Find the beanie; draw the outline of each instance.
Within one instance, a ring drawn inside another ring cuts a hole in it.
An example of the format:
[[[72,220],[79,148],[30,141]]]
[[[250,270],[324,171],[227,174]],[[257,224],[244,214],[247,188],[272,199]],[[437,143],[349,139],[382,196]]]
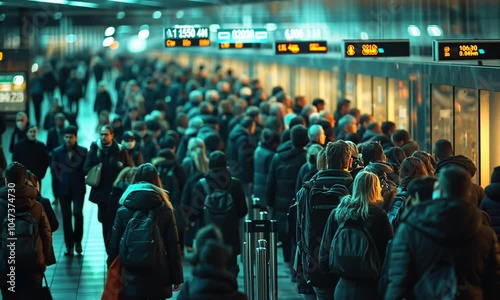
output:
[[[491,181],[492,183],[495,182],[500,182],[500,166],[496,166],[498,167],[495,167],[491,177]]]
[[[209,169],[218,168],[224,168],[228,166],[227,158],[225,154],[221,151],[218,150],[213,152],[209,155]]]
[[[306,127],[302,125],[297,125],[292,128],[291,133],[291,137],[292,145],[297,148],[302,148],[306,146],[309,142],[308,133],[308,131]]]
[[[131,131],[126,131],[124,134],[122,139],[126,141],[127,140],[135,140],[135,136],[133,132]]]

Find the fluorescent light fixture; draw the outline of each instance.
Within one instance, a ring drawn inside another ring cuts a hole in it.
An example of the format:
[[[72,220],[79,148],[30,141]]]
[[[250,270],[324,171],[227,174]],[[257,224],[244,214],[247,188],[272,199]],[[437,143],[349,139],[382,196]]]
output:
[[[277,30],[277,25],[274,23],[270,23],[266,24],[266,30],[270,32],[273,31]]]
[[[97,3],[93,3],[77,1],[69,1],[68,5],[77,7],[90,8],[98,8],[98,4]]]
[[[106,37],[108,37],[114,35],[115,31],[115,28],[111,26],[107,28],[104,33]]]
[[[143,51],[146,50],[147,44],[145,40],[139,40],[137,37],[133,36],[132,36],[128,42],[127,47],[128,51],[132,53],[138,53]]]
[[[419,28],[415,25],[409,25],[407,30],[408,30],[409,35],[414,36],[420,36],[421,34],[421,32]]]
[[[146,40],[149,36],[150,33],[149,30],[145,29],[140,31],[139,31],[138,35],[138,39],[141,40]]]
[[[160,19],[162,15],[162,12],[160,11],[155,11],[152,16],[154,19]]]
[[[212,32],[216,32],[220,29],[220,25],[218,24],[212,24],[209,26],[209,30]]]
[[[125,12],[121,11],[117,13],[117,19],[123,19],[125,16],[126,15]]]
[[[430,37],[431,36],[436,37],[438,36],[442,36],[442,30],[440,26],[436,25],[430,25],[427,27],[427,31]]]
[[[36,63],[34,63],[31,68],[31,72],[34,73],[38,71],[39,67],[40,66]]]
[[[368,33],[363,31],[363,32],[360,33],[360,38],[364,40],[370,39],[369,38]]]
[[[106,37],[103,41],[102,45],[104,46],[102,47],[107,47],[112,46],[110,45],[114,42],[114,38],[112,37]]]
[[[27,1],[33,2],[44,3],[57,4],[61,4],[63,5],[68,4],[69,1],[65,0],[29,0]]]
[[[53,17],[55,19],[53,20],[58,20],[62,18],[62,13],[60,12],[56,12]]]
[[[176,17],[177,19],[181,19],[184,15],[184,11],[183,10],[179,10],[178,12],[177,10]]]
[[[157,1],[145,0],[137,1],[139,0],[109,0],[107,1],[114,2],[128,4],[138,5],[147,6],[154,6],[161,7],[165,4],[163,4]]]
[[[69,34],[71,35],[67,35],[66,38],[66,42],[69,43],[73,43],[77,41],[77,36],[74,34]]]
[[[141,31],[144,30],[149,30],[149,25],[145,24],[141,26],[139,30]]]

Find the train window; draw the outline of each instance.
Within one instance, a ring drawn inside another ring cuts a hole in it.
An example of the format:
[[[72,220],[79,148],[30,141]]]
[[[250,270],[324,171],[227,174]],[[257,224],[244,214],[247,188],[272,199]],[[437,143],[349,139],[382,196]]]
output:
[[[455,155],[463,155],[470,158],[477,166],[478,164],[478,117],[478,90],[465,88],[455,87],[454,124],[454,134],[455,144],[454,142]],[[473,179],[477,183],[478,177],[477,172]]]
[[[387,78],[381,77],[373,77],[373,87],[372,91],[373,101],[373,115],[375,119],[382,122],[388,120],[387,109]]]
[[[453,87],[446,85],[432,85],[431,90],[431,131],[432,143],[440,139],[447,139],[453,143],[452,125],[453,121],[452,119],[453,103]]]
[[[410,107],[409,102],[410,98],[409,87],[409,82],[393,79],[388,79],[388,93],[387,102],[388,120],[393,121],[396,125],[398,129],[404,129],[409,131],[410,115]]]
[[[479,117],[480,135],[480,182],[481,186],[486,187],[490,182],[492,172],[495,167],[500,165],[500,144],[498,141],[500,140],[500,131],[497,129],[500,128],[500,92],[495,92],[482,90],[480,93],[480,113]]]
[[[372,102],[373,98],[372,91],[372,77],[368,75],[362,75],[357,75],[356,88],[356,92],[355,105],[351,106],[358,108],[361,112],[361,114],[374,114]],[[379,120],[377,116],[374,117]]]

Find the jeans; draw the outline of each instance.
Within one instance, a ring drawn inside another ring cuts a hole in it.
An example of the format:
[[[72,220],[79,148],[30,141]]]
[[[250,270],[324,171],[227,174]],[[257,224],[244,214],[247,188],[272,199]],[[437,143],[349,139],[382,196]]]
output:
[[[323,288],[313,287],[314,290],[316,294],[318,300],[333,300],[334,298],[334,292],[335,288]]]
[[[75,197],[68,196],[60,198],[60,202],[63,220],[63,226],[65,243],[67,248],[69,249],[74,247],[75,243],[81,243],[83,235],[83,211],[84,195],[79,196]],[[74,229],[73,226],[73,215],[74,217]],[[71,208],[73,203],[73,209]]]

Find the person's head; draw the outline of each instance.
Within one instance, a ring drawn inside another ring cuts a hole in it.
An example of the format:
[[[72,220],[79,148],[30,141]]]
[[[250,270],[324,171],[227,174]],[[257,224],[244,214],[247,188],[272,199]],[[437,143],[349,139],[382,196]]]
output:
[[[102,145],[109,145],[113,142],[114,134],[114,129],[109,125],[105,125],[101,127],[100,134],[100,138]]]
[[[471,175],[465,169],[458,166],[453,165],[449,165],[442,168],[439,172],[438,176],[438,181],[434,186],[433,199],[444,198],[456,198],[465,200],[469,200],[471,192],[472,184],[471,179]]]
[[[309,120],[309,116],[313,113],[314,113],[318,112],[317,108],[313,105],[307,105],[303,107],[300,114],[305,120]]]
[[[60,129],[64,128],[65,123],[66,119],[65,115],[62,113],[57,113],[54,118],[55,119],[55,123],[56,127]]]
[[[224,269],[228,262],[228,258],[230,253],[228,248],[224,246],[224,242],[223,235],[220,229],[216,225],[210,224],[199,229],[196,235],[194,247],[196,252],[193,263],[196,264],[200,263],[214,266],[220,269]]]
[[[266,118],[265,125],[265,127],[270,129],[277,133],[277,134],[281,136],[281,133],[282,135],[284,129],[284,125],[282,121],[278,118],[274,116],[269,116],[271,117]]]
[[[220,114],[229,115],[233,113],[233,105],[231,101],[227,100],[222,100],[219,105],[219,112]]]
[[[301,108],[302,108],[307,104],[307,100],[305,96],[296,96],[295,99],[295,105]]]
[[[31,141],[36,141],[38,134],[38,129],[36,125],[32,125],[30,126],[29,126],[26,134],[26,138]]]
[[[205,101],[210,103],[214,105],[218,103],[220,99],[220,95],[218,91],[216,90],[209,90],[205,92]]]
[[[198,90],[194,90],[189,93],[189,102],[194,106],[198,106],[203,100],[203,96],[202,92]]]
[[[38,179],[34,173],[29,170],[26,170],[26,179],[25,183],[31,186],[37,190],[38,191],[40,191],[40,183]]]
[[[184,113],[178,113],[176,117],[176,124],[177,128],[181,128],[185,129],[188,127],[188,123],[189,121],[188,116]]]
[[[395,145],[399,147],[408,142],[411,140],[410,134],[405,130],[403,129],[399,129],[395,131],[394,131],[391,137],[392,141]]]
[[[381,144],[377,142],[368,142],[364,144],[364,145],[361,152],[363,163],[366,167],[369,163],[374,162],[384,162],[386,161],[386,157],[384,153],[384,151]]]
[[[21,163],[17,162],[11,162],[7,167],[5,171],[5,182],[7,186],[10,183],[18,185],[24,184],[26,179],[26,168]]]
[[[435,170],[432,162],[432,158],[430,154],[424,151],[420,150],[413,152],[412,156],[417,158],[421,160],[424,164],[426,168],[427,172],[429,176],[433,176],[435,172]]]
[[[339,140],[339,141],[328,143],[326,149],[327,161],[327,165],[328,169],[333,169],[348,170],[351,166],[352,162],[350,146],[343,140]]]
[[[254,134],[256,129],[256,124],[253,118],[249,117],[250,116],[246,116],[241,119],[240,124],[244,130],[245,129],[250,135]]]
[[[326,140],[326,136],[324,131],[322,127],[319,125],[313,125],[309,128],[308,132],[308,136],[310,141],[319,143],[320,145],[324,145]]]
[[[429,175],[425,166],[423,162],[419,159],[415,157],[407,157],[402,161],[400,168],[400,172],[399,174],[401,179],[400,182],[400,186],[406,187],[411,180],[425,176]]]
[[[339,127],[345,134],[352,133],[356,133],[357,131],[357,123],[356,118],[349,114],[346,114],[341,117],[339,121]]]
[[[200,104],[200,111],[201,115],[212,115],[214,113],[214,109],[212,104],[208,102],[204,102]]]
[[[302,125],[296,125],[291,129],[290,134],[291,139],[293,147],[298,148],[303,148],[308,144],[309,140],[308,135],[308,131],[306,127]]]
[[[398,147],[392,147],[384,150],[384,153],[386,157],[386,161],[389,163],[398,171],[401,164],[406,157],[406,155],[402,149]]]
[[[200,138],[191,138],[188,143],[188,151],[190,156],[194,163],[196,170],[204,174],[208,171],[209,167],[209,163],[208,159],[206,155],[206,147],[204,141]]]
[[[114,183],[115,186],[119,184],[120,182],[125,181],[131,184],[135,182],[135,175],[137,174],[138,168],[136,167],[126,167],[122,169],[118,175]]]
[[[411,180],[407,186],[408,197],[406,202],[407,206],[414,206],[419,204],[424,201],[432,200],[432,197],[434,186],[437,181],[437,177],[428,176],[424,176]]]
[[[319,98],[317,98],[313,100],[312,105],[316,107],[318,112],[321,112],[325,110],[325,108],[326,104],[324,100]]]
[[[374,117],[372,115],[368,114],[362,114],[360,117],[359,122],[359,126],[363,128],[367,129],[368,125],[372,122],[374,121]]]
[[[209,162],[209,169],[227,168],[228,166],[228,162],[227,157],[224,152],[223,152],[219,150],[218,150],[211,152],[208,158]]]
[[[131,131],[126,131],[123,135],[122,144],[127,150],[131,150],[135,148],[136,144],[136,139],[134,133]]]
[[[24,112],[18,112],[16,115],[16,126],[19,130],[23,130],[27,127],[28,123],[28,118],[26,113]]]
[[[159,174],[157,170],[152,163],[144,163],[137,168],[137,172],[134,178],[135,182],[144,182],[152,184],[160,188],[163,188]]]
[[[307,125],[305,119],[303,117],[299,116],[294,116],[290,121],[288,125],[288,128],[291,129],[295,126],[298,125],[306,126]]]
[[[343,116],[350,113],[351,107],[351,101],[346,99],[343,99],[337,103],[337,110],[341,116]]]
[[[359,127],[360,125],[361,111],[359,109],[355,108],[351,108],[349,111],[349,114],[353,116],[356,120]]]
[[[439,140],[435,142],[433,150],[434,157],[436,161],[439,161],[454,155],[453,152],[453,148],[451,142],[445,139],[439,139]]]
[[[260,112],[259,108],[258,108],[254,106],[250,106],[246,109],[245,114],[245,115],[251,118],[255,121],[256,124],[261,124],[262,122],[262,116]]]
[[[308,149],[306,155],[306,160],[310,165],[315,166],[317,165],[317,159],[319,154],[323,148],[323,147],[317,144],[312,144]]]
[[[341,223],[349,219],[358,220],[362,219],[367,221],[370,205],[381,206],[383,205],[383,199],[380,181],[377,175],[371,172],[361,171],[355,178],[353,185],[352,195],[343,197],[335,212],[335,218],[338,223]]]
[[[382,134],[382,131],[380,123],[376,122],[377,121],[372,121],[367,125],[366,129],[377,134]]]
[[[263,147],[270,149],[276,149],[279,143],[279,135],[275,132],[268,128],[266,128],[262,130],[260,137],[260,142]]]
[[[396,132],[396,125],[394,122],[388,121],[384,121],[386,122],[383,122],[381,127],[382,129],[383,134],[387,136],[387,137],[391,137],[394,132],[395,130]]]
[[[99,82],[98,86],[99,88],[99,92],[105,92],[106,90],[106,83],[104,81],[100,81],[102,82]]]
[[[322,148],[324,149],[321,149],[317,156],[316,165],[317,170],[320,171],[327,169],[327,153],[326,148]]]
[[[320,112],[320,118],[325,119],[330,124],[332,128],[335,127],[335,121],[334,116],[331,112],[324,110]]]
[[[308,124],[315,124],[320,118],[320,116],[318,112],[314,112],[309,115]]]
[[[134,107],[130,107],[128,111],[128,117],[131,119],[129,120],[134,120],[134,121],[138,119],[139,115],[139,111],[138,107],[132,106]]]
[[[70,125],[66,127],[63,132],[64,134],[64,140],[66,147],[72,148],[73,147],[74,147],[77,141],[77,129],[75,126],[71,125]]]

